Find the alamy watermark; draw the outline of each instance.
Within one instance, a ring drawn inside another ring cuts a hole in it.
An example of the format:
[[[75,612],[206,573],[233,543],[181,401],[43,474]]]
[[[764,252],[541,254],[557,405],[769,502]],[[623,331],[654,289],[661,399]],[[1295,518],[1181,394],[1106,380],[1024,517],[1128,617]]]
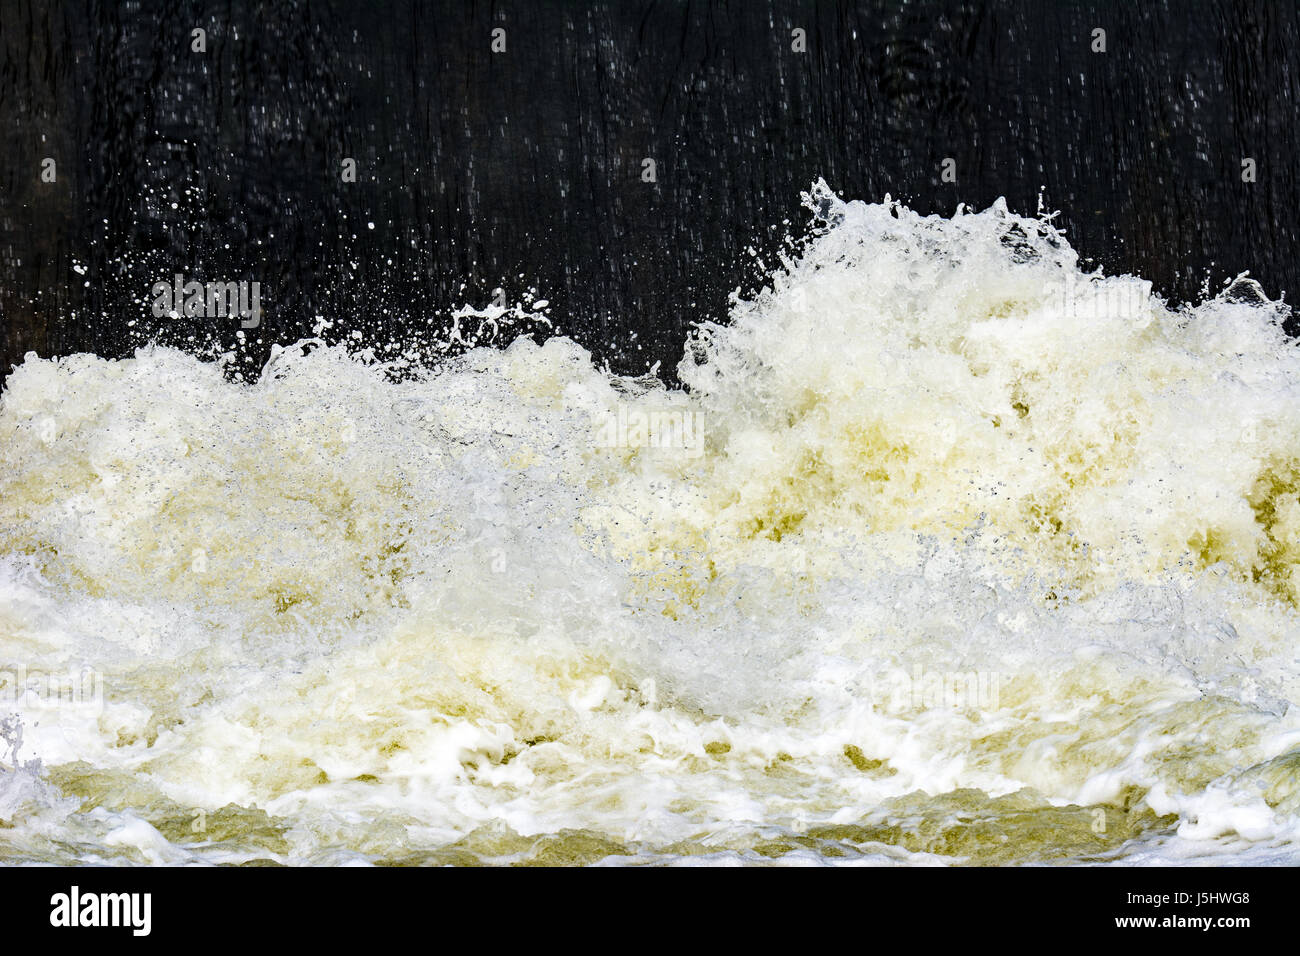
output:
[[[1048,301],[1056,304],[1064,316],[1085,319],[1114,319],[1129,320],[1140,328],[1146,327],[1153,319],[1152,284],[1148,281],[1125,276],[1100,280],[1079,277],[1072,273],[1066,273],[1064,279],[1050,283],[1048,287]]]
[[[72,885],[68,891],[53,894],[50,899],[50,925],[59,928],[127,928],[137,937],[150,936],[152,897],[150,892],[83,892],[78,885]]]
[[[157,318],[203,317],[214,318],[239,317],[244,330],[260,326],[262,313],[260,282],[185,281],[184,276],[177,272],[172,282],[161,281],[154,284],[150,292],[153,297],[152,313]]]
[[[595,426],[594,443],[599,448],[646,448],[678,452],[693,458],[702,455],[704,447],[704,432],[701,412],[683,408],[645,409],[620,403],[615,411],[608,415]]]
[[[926,670],[916,664],[910,673],[902,668],[893,669],[873,684],[873,699],[878,707],[893,713],[939,709],[990,712],[999,709],[1001,689],[1009,676],[1001,672],[977,670],[969,671],[946,671]]]
[[[55,672],[28,668],[22,665],[0,668],[0,706],[21,704],[24,710],[51,710],[61,708],[85,708],[98,712],[102,711],[104,699],[102,674],[88,667],[77,671]]]

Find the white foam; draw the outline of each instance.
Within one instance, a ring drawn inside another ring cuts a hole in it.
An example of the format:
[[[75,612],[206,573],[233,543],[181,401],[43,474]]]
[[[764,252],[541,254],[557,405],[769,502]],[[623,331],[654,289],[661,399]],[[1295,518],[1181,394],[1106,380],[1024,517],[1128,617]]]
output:
[[[0,773],[0,854],[4,859],[347,863],[473,855],[485,860],[828,861],[1292,859],[1300,813],[1296,564],[1300,557],[1300,365],[1279,327],[1283,306],[1234,294],[1174,312],[1136,278],[1087,275],[1051,224],[1004,210],[923,218],[896,204],[842,203],[819,183],[808,199],[833,221],[751,301],[736,301],[727,326],[703,325],[678,372],[690,391],[604,374],[567,338],[470,351],[416,379],[393,383],[374,362],[312,341],[279,351],[257,385],[228,383],[217,365],[161,348],[125,360],[28,358],[6,383],[0,421],[0,666],[53,676],[92,669],[104,686],[98,708],[44,705],[39,681],[7,701],[40,768]],[[98,810],[69,817],[68,794]],[[1011,848],[980,833],[1010,827]]]

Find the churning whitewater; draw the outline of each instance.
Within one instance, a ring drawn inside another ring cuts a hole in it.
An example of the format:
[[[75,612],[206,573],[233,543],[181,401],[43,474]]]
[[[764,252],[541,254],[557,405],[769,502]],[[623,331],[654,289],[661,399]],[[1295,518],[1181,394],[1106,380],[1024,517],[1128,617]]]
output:
[[[125,360],[28,358],[9,378],[0,410],[0,861],[150,863],[915,863],[1300,861],[1300,355],[1280,328],[1287,311],[1246,278],[1198,306],[1170,310],[1140,279],[1087,274],[1052,222],[992,209],[924,218],[895,203],[842,203],[821,183],[806,198],[821,218],[755,298],[735,301],[726,324],[701,323],[677,372],[685,388],[609,374],[566,337],[469,350],[404,379],[372,360],[316,340],[278,351],[255,385],[230,380],[219,363],[156,347]]]

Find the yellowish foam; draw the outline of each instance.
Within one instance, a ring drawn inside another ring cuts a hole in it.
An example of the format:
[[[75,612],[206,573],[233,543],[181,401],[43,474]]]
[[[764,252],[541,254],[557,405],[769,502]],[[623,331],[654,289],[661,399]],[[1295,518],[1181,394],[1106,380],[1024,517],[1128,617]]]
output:
[[[896,204],[841,203],[819,184],[808,199],[831,218],[753,301],[736,301],[726,325],[702,324],[678,371],[686,390],[601,373],[581,347],[563,337],[474,351],[400,383],[367,361],[311,341],[279,352],[257,385],[230,383],[217,365],[161,348],[125,360],[28,358],[7,381],[0,412],[0,671],[9,670],[7,748],[0,774],[0,859],[15,861],[505,863],[628,861],[893,862],[1295,859],[1300,515],[1300,362],[1280,328],[1284,307],[1232,294],[1171,311],[1137,278],[1088,276],[1052,225],[1004,210],[923,218]],[[90,673],[99,696],[59,699],[59,678]]]

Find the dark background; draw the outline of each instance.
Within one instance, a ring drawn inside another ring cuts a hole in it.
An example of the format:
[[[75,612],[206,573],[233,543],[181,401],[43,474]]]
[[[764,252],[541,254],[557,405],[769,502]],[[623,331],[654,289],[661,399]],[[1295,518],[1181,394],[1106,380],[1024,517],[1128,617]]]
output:
[[[1295,140],[1300,16],[1293,1],[903,3],[617,0],[594,2],[115,2],[0,0],[0,375],[27,353],[124,355],[151,337],[170,344],[233,343],[237,320],[154,320],[148,288],[180,271],[189,279],[260,280],[266,319],[241,352],[248,371],[261,366],[271,345],[308,335],[315,314],[337,320],[330,338],[361,329],[367,344],[416,342],[443,331],[454,305],[486,303],[499,286],[513,303],[530,287],[549,300],[557,324],[623,373],[675,365],[691,322],[724,316],[732,289],[754,290],[763,274],[747,247],[769,253],[807,222],[798,194],[822,176],[843,196],[877,201],[889,192],[920,211],[951,214],[959,201],[982,207],[1003,194],[1016,212],[1035,213],[1040,192],[1079,251],[1111,272],[1137,272],[1179,302],[1248,268],[1275,298],[1300,278]],[[340,161],[356,157],[359,182],[341,183]],[[1257,160],[1258,182],[1241,182],[1241,158]],[[58,182],[40,182],[40,161],[55,158]],[[957,183],[940,182],[942,158],[956,159]],[[491,30],[507,29],[507,52],[491,53]],[[207,30],[207,53],[191,52],[191,29]],[[808,52],[791,51],[793,27],[807,30]],[[644,157],[656,160],[658,183],[640,181]],[[1106,29],[1107,53],[1090,50],[1095,27]]]

